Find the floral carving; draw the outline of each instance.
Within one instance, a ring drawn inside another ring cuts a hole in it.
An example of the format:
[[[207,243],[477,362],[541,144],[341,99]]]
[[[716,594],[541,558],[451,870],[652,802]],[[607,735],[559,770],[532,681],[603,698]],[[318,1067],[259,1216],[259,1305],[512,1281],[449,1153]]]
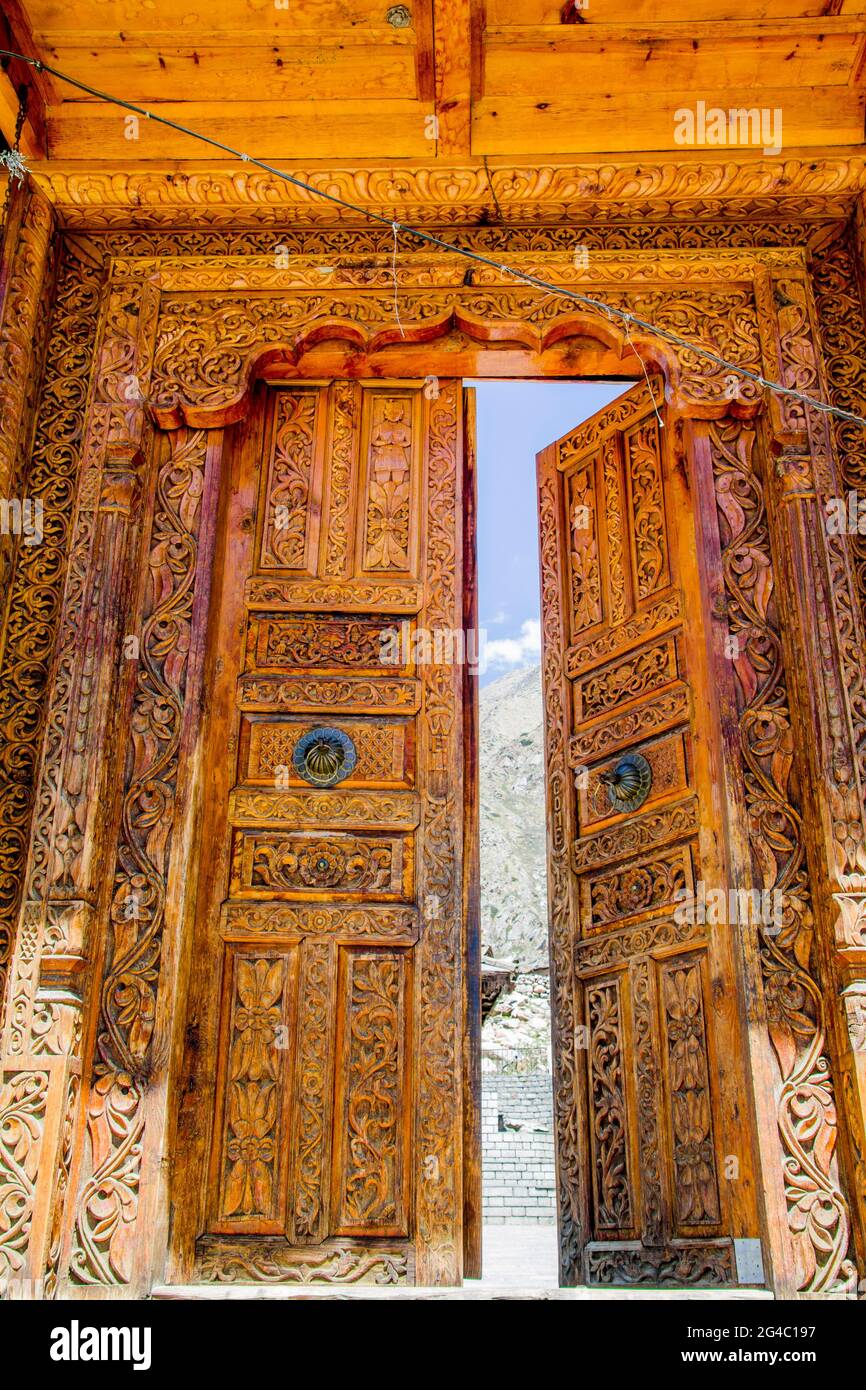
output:
[[[405,1251],[391,1246],[381,1250],[372,1245],[353,1246],[335,1240],[301,1253],[284,1241],[261,1240],[231,1241],[210,1239],[203,1242],[197,1265],[197,1274],[203,1283],[330,1284],[350,1284],[360,1282],[384,1285],[406,1283],[409,1279],[409,1262]]]
[[[409,570],[412,445],[412,429],[408,417],[412,407],[407,397],[385,397],[378,393],[373,396],[370,435],[370,451],[366,522],[366,543],[362,565],[366,571]]]
[[[401,1091],[403,1066],[401,1054],[403,967],[399,959],[356,955],[351,965],[347,1021],[349,1038],[345,1104],[346,1150],[342,1170],[341,1223],[349,1227],[378,1227],[395,1233],[406,1229],[403,1209],[401,1137],[402,1121]]]
[[[332,578],[342,578],[348,565],[349,541],[348,527],[352,474],[356,445],[357,393],[359,388],[354,381],[337,381],[333,387],[333,420],[329,451],[330,466],[328,470],[328,532],[325,574]]]
[[[325,1166],[330,1146],[330,1084],[332,1068],[332,1016],[334,993],[334,953],[330,942],[307,942],[303,949],[298,1044],[298,1110],[296,1122],[295,1192],[294,1230],[295,1240],[317,1240],[324,1234],[324,1187],[327,1176]]]
[[[28,896],[39,896],[48,853],[46,843],[54,808],[53,778],[64,742],[66,712],[71,685],[68,651],[73,642],[86,570],[88,525],[78,537],[78,563],[73,562],[64,608],[43,762],[46,772],[38,780],[37,768],[46,712],[43,705],[51,655],[57,633],[73,531],[73,499],[80,459],[88,381],[94,357],[99,307],[99,269],[69,257],[60,276],[52,309],[46,304],[39,337],[47,331],[46,379],[55,382],[54,390],[43,390],[38,405],[26,487],[28,495],[43,502],[43,545],[19,546],[7,596],[9,618],[5,626],[0,685],[0,721],[7,749],[0,763],[0,998],[2,1002],[13,933],[21,899],[31,810],[36,807],[37,827],[28,865]]]
[[[571,616],[572,632],[575,637],[602,619],[601,582],[598,555],[596,505],[592,468],[584,468],[569,477],[567,486],[571,545]]]
[[[380,619],[360,619],[347,620],[322,617],[300,616],[296,618],[282,617],[262,621],[262,664],[284,666],[317,666],[328,667],[352,665],[376,667],[383,663],[388,641],[396,626]]]
[[[276,1140],[279,1105],[277,1060],[281,1055],[276,1046],[277,1032],[282,1022],[286,959],[237,957],[229,1073],[221,1207],[224,1218],[246,1220],[254,1216],[269,1218],[274,1214],[278,1163]]]
[[[635,552],[637,596],[640,601],[648,598],[667,582],[667,555],[658,432],[658,424],[654,418],[643,423],[625,436],[632,509]]]
[[[613,436],[604,439],[602,446],[604,510],[607,547],[608,586],[610,597],[610,622],[615,625],[622,622],[627,616],[631,607],[630,584],[624,524],[624,509],[620,457],[617,438]]]
[[[391,887],[393,848],[390,842],[378,840],[365,841],[360,839],[330,840],[324,837],[295,837],[257,843],[253,853],[252,884],[258,887],[293,889],[334,889],[357,892],[363,890],[376,891]]]
[[[669,683],[676,675],[676,663],[673,646],[670,642],[662,642],[632,654],[621,661],[587,677],[576,683],[582,719],[590,719],[604,713],[618,705],[641,694],[649,693]]]
[[[123,803],[106,964],[102,986],[98,1046],[88,1124],[93,1164],[81,1194],[72,1264],[74,1278],[81,1282],[122,1283],[128,1278],[121,1253],[123,1229],[134,1220],[137,1209],[144,1081],[154,1024],[166,903],[166,886],[189,649],[206,444],[201,432],[178,438],[170,458],[160,467],[148,565],[150,590],[141,639],[141,665],[131,721],[131,757]]]
[[[628,1228],[632,1222],[631,1192],[629,1179],[619,989],[613,980],[587,986],[586,999],[589,1021],[589,1060],[592,1107],[592,1135],[595,1158],[596,1221],[600,1228],[612,1231]]]
[[[651,1250],[645,1247],[618,1248],[614,1249],[597,1246],[590,1249],[588,1257],[589,1282],[594,1285],[622,1285],[723,1287],[736,1284],[732,1244],[728,1240],[708,1244],[690,1243]]]
[[[274,436],[266,483],[264,528],[263,532],[261,562],[263,568],[276,567],[303,569],[308,567],[307,556],[318,396],[317,391],[282,390],[276,393]]]
[[[682,849],[677,849],[666,853],[653,860],[635,863],[593,878],[589,879],[590,921],[593,926],[606,925],[639,913],[657,909],[674,903],[687,884],[688,867]]]
[[[34,1208],[36,1180],[39,1164],[49,1082],[48,1073],[20,1071],[6,1074],[0,1087],[0,1278],[14,1276],[25,1267]]]
[[[675,1178],[674,1191],[676,1219],[683,1226],[719,1222],[720,1212],[716,1174],[700,966],[694,961],[666,966],[661,975],[667,1044]]]

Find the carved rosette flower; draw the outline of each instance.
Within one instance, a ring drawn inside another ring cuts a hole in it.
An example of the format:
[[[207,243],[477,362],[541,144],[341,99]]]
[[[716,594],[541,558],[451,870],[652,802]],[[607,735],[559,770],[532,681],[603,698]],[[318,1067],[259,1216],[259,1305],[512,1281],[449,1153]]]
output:
[[[224,1209],[226,1215],[241,1214],[246,1217],[269,1212],[272,1202],[275,1147],[273,1132],[277,1109],[277,1096],[275,1085],[260,1086],[253,1082],[242,1085],[236,1083],[232,1088],[229,1109],[230,1135],[226,1150],[231,1167],[227,1175]]]

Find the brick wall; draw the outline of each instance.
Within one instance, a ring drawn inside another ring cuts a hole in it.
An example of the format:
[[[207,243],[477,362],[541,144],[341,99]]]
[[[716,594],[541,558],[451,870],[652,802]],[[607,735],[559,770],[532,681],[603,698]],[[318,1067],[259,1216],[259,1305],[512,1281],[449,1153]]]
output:
[[[486,1072],[482,1078],[483,1215],[486,1223],[546,1223],[555,1221],[555,1169],[551,1077],[548,1072],[508,1073]],[[520,1124],[520,1129],[500,1129],[500,1116],[505,1124]]]

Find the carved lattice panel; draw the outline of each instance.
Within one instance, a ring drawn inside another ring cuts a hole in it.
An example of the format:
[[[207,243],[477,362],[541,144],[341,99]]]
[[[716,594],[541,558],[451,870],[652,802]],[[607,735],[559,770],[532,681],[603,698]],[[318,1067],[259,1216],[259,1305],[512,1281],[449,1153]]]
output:
[[[566,1280],[612,1283],[651,1282],[662,1275],[671,1282],[725,1284],[735,1279],[731,1239],[743,1218],[738,1198],[722,1178],[726,1160],[734,1155],[738,1173],[749,1167],[748,1146],[730,1064],[720,1073],[714,1064],[719,1046],[739,1057],[732,1007],[718,1004],[735,990],[726,923],[714,931],[694,908],[702,882],[724,883],[714,813],[707,718],[708,684],[702,661],[703,604],[696,570],[692,507],[661,446],[669,432],[661,428],[643,383],[539,455],[549,844],[556,1069],[555,1096],[559,1134],[562,1261]],[[575,1127],[584,1161],[573,1166]],[[655,398],[662,401],[663,383],[654,382]]]
[[[353,772],[340,782],[343,787],[409,787],[414,784],[415,774],[414,724],[408,720],[339,718],[337,727],[351,739],[358,759]],[[247,715],[241,722],[239,776],[245,784],[300,787],[308,785],[293,763],[293,754],[299,738],[311,726],[308,718],[268,718]]]

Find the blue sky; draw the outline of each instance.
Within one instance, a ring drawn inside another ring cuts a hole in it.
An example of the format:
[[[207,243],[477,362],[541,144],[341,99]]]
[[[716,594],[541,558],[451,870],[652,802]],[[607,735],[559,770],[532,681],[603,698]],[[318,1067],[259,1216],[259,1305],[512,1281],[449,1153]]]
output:
[[[478,546],[479,626],[486,631],[487,667],[479,676],[482,685],[520,666],[538,664],[540,652],[540,614],[535,454],[620,394],[630,383],[590,382],[467,381],[477,392]]]

